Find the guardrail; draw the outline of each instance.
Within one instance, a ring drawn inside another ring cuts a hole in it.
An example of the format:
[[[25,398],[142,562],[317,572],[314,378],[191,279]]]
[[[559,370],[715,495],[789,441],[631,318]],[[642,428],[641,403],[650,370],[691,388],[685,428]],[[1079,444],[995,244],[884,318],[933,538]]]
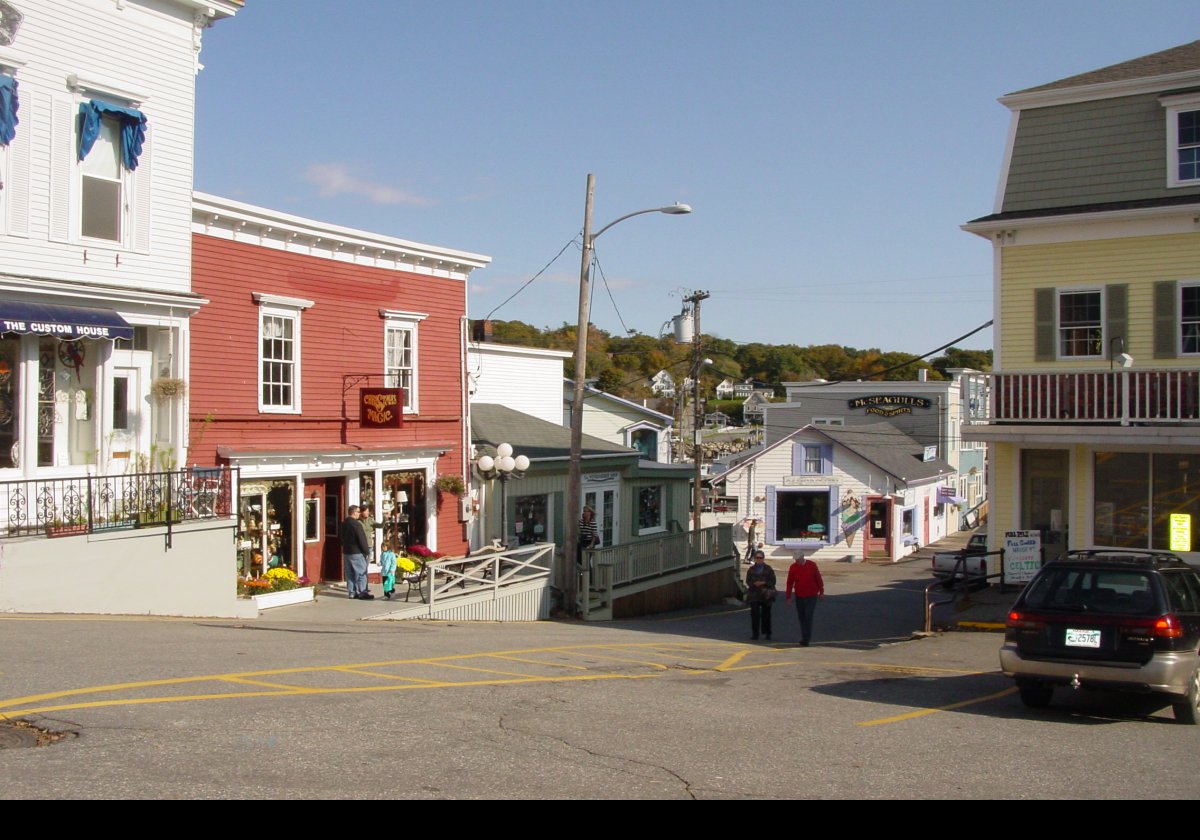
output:
[[[999,578],[1002,590],[1004,586],[1004,566],[1003,562],[1004,548],[998,551],[969,555],[973,557],[999,555],[1001,559],[999,571],[984,575],[967,573],[965,563],[968,553],[964,550],[960,551],[950,578],[951,587],[946,587],[946,581],[938,580],[924,587],[924,633],[932,633],[932,609],[936,606],[953,603],[957,600],[958,594],[974,585],[982,583],[986,586],[992,578]],[[954,591],[955,597],[939,601],[931,601],[931,591],[939,587],[946,591]]]

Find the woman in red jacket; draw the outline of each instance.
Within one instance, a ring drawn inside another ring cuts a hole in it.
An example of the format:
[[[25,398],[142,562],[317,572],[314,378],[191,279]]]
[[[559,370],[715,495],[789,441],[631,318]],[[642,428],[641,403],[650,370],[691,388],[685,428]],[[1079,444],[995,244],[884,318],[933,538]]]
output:
[[[801,630],[800,646],[809,646],[812,634],[813,617],[817,601],[824,596],[823,580],[816,563],[808,560],[803,552],[797,552],[788,572],[785,596],[786,600],[790,602],[794,591],[796,598],[796,608]]]

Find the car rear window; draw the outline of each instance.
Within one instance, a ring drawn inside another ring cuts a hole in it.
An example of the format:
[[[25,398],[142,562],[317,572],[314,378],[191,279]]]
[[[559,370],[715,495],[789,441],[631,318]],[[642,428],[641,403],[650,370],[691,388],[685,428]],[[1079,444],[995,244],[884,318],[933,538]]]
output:
[[[1050,568],[1031,583],[1025,597],[1025,606],[1035,609],[1059,609],[1135,615],[1150,615],[1160,612],[1156,603],[1155,591],[1150,572],[1120,569]]]
[[[1197,593],[1193,592],[1187,579],[1191,575],[1181,572],[1165,573],[1162,577],[1173,611],[1190,613],[1198,611],[1196,601]]]

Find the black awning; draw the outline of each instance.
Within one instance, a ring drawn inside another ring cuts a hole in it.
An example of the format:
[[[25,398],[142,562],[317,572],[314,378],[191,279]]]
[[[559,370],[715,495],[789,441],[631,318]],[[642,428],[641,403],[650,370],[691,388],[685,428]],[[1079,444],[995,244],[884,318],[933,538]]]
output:
[[[110,309],[97,309],[51,304],[0,300],[0,333],[51,335],[67,340],[86,338],[103,339],[132,339],[134,329],[117,313]]]

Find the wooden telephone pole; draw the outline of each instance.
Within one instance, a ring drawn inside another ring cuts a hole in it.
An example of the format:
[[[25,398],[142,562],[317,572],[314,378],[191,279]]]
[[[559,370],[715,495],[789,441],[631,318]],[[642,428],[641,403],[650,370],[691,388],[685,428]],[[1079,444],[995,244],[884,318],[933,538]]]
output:
[[[693,454],[694,470],[693,501],[693,517],[692,528],[694,532],[698,532],[701,526],[702,490],[702,464],[703,460],[702,437],[702,430],[704,418],[704,404],[701,398],[701,373],[704,362],[702,355],[702,343],[700,325],[700,302],[710,296],[707,292],[696,291],[684,300],[692,304],[693,324],[693,341],[691,374],[693,389]]]

